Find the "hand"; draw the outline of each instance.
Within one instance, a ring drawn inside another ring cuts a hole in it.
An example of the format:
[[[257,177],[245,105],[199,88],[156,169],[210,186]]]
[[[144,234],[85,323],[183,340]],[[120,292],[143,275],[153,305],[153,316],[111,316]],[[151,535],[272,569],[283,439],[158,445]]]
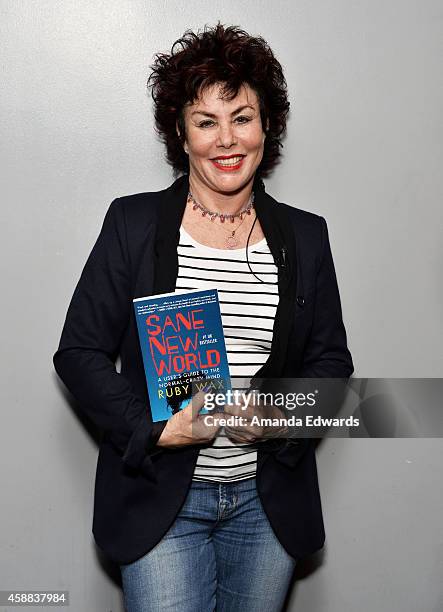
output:
[[[244,409],[244,403],[225,405],[224,412],[225,417],[232,415],[242,417],[242,425],[229,426],[225,426],[226,435],[234,442],[253,442],[262,441],[269,438],[284,437],[288,433],[288,428],[286,424],[273,425],[269,425],[263,419],[287,418],[282,410],[276,406],[250,402]],[[253,422],[252,417],[256,417]]]
[[[220,428],[216,421],[206,424],[204,419],[205,415],[200,415],[199,413],[204,404],[205,393],[201,390],[192,399],[188,406],[176,413],[170,418],[157,442],[157,446],[168,448],[173,448],[190,445],[210,442],[215,436]]]

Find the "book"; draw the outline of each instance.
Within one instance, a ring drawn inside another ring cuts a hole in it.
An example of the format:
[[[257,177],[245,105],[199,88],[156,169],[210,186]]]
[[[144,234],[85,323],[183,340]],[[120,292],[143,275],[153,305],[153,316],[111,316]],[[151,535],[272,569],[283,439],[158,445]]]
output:
[[[168,419],[188,405],[194,394],[201,390],[212,393],[225,393],[231,386],[229,371],[217,289],[208,290],[185,290],[133,299],[133,302],[145,373],[152,417],[154,422]],[[202,414],[208,411],[203,407]]]

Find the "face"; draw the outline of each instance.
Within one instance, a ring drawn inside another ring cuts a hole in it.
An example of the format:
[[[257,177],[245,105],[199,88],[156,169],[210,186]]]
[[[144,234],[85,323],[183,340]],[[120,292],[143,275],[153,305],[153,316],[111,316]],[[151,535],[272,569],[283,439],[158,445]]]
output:
[[[257,94],[249,85],[245,84],[239,90],[238,95],[230,101],[220,98],[220,85],[215,85],[205,90],[199,99],[193,104],[185,105],[184,116],[186,131],[186,139],[184,147],[189,156],[190,170],[190,180],[219,193],[231,193],[239,190],[252,180],[258,166],[262,160],[265,136],[262,125]]]

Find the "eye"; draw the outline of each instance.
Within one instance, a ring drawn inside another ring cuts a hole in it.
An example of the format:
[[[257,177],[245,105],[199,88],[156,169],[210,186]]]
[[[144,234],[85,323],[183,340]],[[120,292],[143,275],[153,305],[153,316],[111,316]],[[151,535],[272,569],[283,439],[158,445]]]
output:
[[[198,125],[198,127],[203,128],[209,127],[215,123],[211,120],[206,120],[201,122]]]
[[[241,124],[248,123],[250,120],[251,122],[251,117],[245,116],[239,115],[241,116],[236,117],[235,121]]]

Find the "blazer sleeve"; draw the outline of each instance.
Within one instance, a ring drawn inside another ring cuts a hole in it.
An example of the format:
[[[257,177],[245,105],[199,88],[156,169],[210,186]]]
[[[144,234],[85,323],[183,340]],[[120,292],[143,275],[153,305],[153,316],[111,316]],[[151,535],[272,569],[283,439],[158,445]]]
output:
[[[149,477],[153,475],[149,453],[158,449],[155,445],[162,428],[154,428],[147,415],[148,408],[140,397],[135,394],[128,379],[116,371],[115,364],[122,336],[128,324],[132,306],[129,259],[123,213],[118,198],[111,203],[106,214],[101,231],[84,267],[69,306],[58,349],[52,358],[57,373],[89,418],[106,434],[111,442],[120,452],[125,463],[135,469],[141,468]]]

